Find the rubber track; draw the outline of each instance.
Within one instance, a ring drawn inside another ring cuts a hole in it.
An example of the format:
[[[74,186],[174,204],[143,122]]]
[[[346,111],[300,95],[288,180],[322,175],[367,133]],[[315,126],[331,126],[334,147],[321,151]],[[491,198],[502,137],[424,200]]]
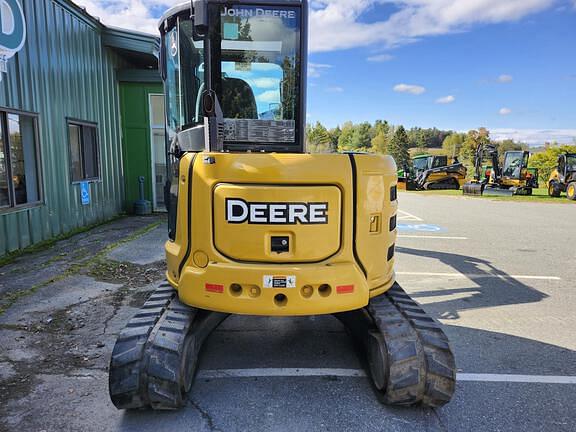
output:
[[[387,353],[388,375],[387,384],[380,394],[383,402],[389,405],[403,405],[410,406],[420,403],[425,389],[425,363],[424,350],[417,333],[409,321],[395,306],[386,295],[381,295],[371,300],[368,309],[377,329],[384,338]]]
[[[449,402],[454,394],[456,381],[456,369],[455,360],[447,337],[437,322],[426,314],[426,312],[396,283],[385,295],[399,312],[410,322],[411,326],[417,333],[419,345],[423,347],[425,359],[425,387],[421,402],[426,406],[439,407]]]
[[[182,304],[176,296],[171,302],[158,323],[146,348],[148,388],[148,394],[151,408],[158,410],[168,410],[180,408],[185,405],[185,397],[190,387],[197,364],[197,349],[194,337],[191,333],[187,342],[186,338],[197,314],[198,310]],[[181,369],[181,365],[189,366],[190,370],[186,379],[187,373]],[[193,344],[189,350],[186,344]],[[186,355],[192,355],[192,358],[187,358]]]
[[[163,283],[153,292],[144,305],[121,332],[114,347],[109,368],[109,390],[112,401],[118,409],[135,409],[147,406],[151,403],[147,398],[147,392],[142,390],[146,385],[146,369],[144,351],[148,340],[155,326],[170,303],[176,297],[176,291],[167,283]]]

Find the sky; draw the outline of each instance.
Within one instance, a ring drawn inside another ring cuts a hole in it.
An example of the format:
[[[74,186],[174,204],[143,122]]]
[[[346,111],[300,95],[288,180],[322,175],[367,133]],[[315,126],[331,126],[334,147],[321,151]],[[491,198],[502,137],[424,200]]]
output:
[[[535,145],[548,141],[571,142],[576,138],[576,0],[312,0],[310,14],[310,48],[308,82],[308,122],[320,121],[331,128],[348,120],[356,122],[384,119],[394,124],[464,131],[484,126],[498,139],[511,138]],[[155,34],[158,19],[167,8],[183,2],[179,0],[73,0],[108,25],[127,28]]]

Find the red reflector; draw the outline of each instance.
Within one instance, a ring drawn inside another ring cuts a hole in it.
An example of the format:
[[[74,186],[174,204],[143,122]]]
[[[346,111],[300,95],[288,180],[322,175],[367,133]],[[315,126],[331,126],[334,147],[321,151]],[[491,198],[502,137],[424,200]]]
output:
[[[354,285],[345,285],[341,286],[337,286],[336,288],[337,294],[346,294],[353,293],[354,291]]]
[[[207,292],[219,293],[223,293],[224,291],[224,287],[223,285],[211,284],[207,284],[209,283],[205,284],[205,288]]]

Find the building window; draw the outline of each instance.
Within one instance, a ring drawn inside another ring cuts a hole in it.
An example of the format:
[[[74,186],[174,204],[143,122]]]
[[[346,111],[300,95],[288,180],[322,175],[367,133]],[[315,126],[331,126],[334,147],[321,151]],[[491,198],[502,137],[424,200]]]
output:
[[[68,130],[70,149],[71,176],[72,182],[79,182],[89,180],[100,180],[99,147],[97,129],[97,124],[87,123],[70,120],[68,123]]]
[[[39,156],[37,141],[37,122],[35,116],[18,113],[0,111],[0,208],[9,208],[37,203],[41,200],[40,191]]]

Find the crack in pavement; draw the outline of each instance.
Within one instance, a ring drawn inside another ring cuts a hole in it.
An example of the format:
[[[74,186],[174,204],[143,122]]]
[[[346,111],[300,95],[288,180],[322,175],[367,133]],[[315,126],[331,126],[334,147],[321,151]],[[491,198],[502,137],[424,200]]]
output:
[[[199,412],[202,418],[207,424],[209,428],[210,431],[215,432],[223,432],[221,429],[216,426],[214,420],[210,414],[199,405],[196,401],[191,398],[189,398],[190,405]]]

